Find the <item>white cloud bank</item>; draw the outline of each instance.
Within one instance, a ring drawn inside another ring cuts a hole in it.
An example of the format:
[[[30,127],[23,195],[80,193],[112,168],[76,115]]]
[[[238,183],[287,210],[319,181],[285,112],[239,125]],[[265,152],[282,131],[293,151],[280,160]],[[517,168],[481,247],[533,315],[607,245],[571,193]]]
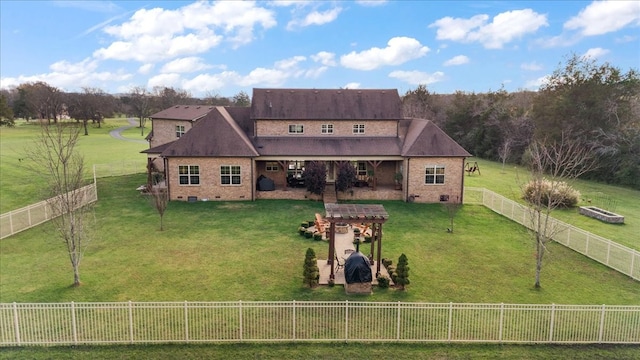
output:
[[[394,37],[387,42],[387,47],[383,48],[374,47],[370,49],[359,52],[354,51],[348,54],[341,56],[340,61],[341,65],[347,68],[359,70],[373,70],[383,66],[392,65],[399,65],[404,63],[424,56],[429,50],[429,48],[420,44],[416,39],[405,37]]]

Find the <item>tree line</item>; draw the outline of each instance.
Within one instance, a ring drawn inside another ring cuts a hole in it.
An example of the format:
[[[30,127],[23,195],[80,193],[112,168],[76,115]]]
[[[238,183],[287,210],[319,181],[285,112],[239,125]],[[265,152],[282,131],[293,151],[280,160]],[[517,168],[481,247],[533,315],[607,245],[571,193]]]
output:
[[[485,93],[471,93],[458,91],[453,94],[435,94],[422,85],[406,92],[402,98],[404,116],[431,119],[449,135],[474,156],[506,163],[529,165],[532,156],[530,146],[534,141],[555,142],[571,142],[582,148],[590,148],[597,161],[592,170],[580,176],[584,179],[588,179],[640,189],[640,79],[637,70],[631,69],[625,72],[607,63],[599,64],[595,60],[573,55],[558,67],[537,91],[522,91],[509,93],[502,89]]]

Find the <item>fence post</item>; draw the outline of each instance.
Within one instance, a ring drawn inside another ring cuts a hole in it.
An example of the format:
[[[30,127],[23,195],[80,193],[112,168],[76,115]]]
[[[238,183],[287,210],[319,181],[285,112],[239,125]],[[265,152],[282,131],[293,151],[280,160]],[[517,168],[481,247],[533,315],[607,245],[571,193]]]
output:
[[[499,340],[501,344],[502,342],[503,334],[503,330],[504,312],[504,303],[501,303],[500,310],[500,314],[499,333]]]
[[[240,299],[238,308],[239,310],[239,340],[242,341],[243,339],[243,317],[242,306],[242,302]]]
[[[21,344],[21,340],[19,323],[19,319],[17,307],[17,303],[13,301],[13,306],[14,324],[14,328],[17,346]]]
[[[555,304],[552,304],[550,322],[549,341],[550,342],[552,342],[553,338],[554,325],[555,311]]]
[[[188,313],[188,303],[185,299],[184,304],[184,312],[185,330],[185,341],[189,342],[189,332]]]
[[[292,339],[295,340],[296,340],[296,302],[297,301],[293,300],[292,305],[292,313],[293,311],[292,318]]]
[[[72,325],[73,339],[74,345],[77,345],[77,328],[76,319],[75,304],[73,300],[71,303],[71,309]]]
[[[605,310],[606,310],[605,304],[602,305],[602,306],[600,322],[600,326],[599,333],[598,342],[601,343],[602,343],[603,334],[604,328]]]
[[[132,304],[131,300],[130,299],[128,302],[128,309],[129,325],[130,339],[130,343],[134,343],[133,321]]]
[[[452,303],[451,301],[449,304],[449,308],[448,327],[448,341],[451,341],[452,325],[452,312],[453,308]]]
[[[347,300],[345,300],[345,342],[349,341],[348,340],[348,317],[349,301]]]
[[[401,312],[400,301],[398,301],[397,314],[397,340],[401,339],[400,338],[400,331],[401,317],[400,310]]]

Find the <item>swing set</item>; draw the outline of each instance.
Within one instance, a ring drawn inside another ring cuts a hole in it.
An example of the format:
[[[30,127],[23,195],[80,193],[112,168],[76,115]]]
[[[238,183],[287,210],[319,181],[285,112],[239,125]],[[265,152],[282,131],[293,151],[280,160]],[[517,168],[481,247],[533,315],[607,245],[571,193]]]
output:
[[[470,162],[467,162],[465,165],[465,171],[466,171],[468,175],[470,175],[476,172],[479,174],[477,175],[481,175],[478,163],[476,161],[472,166]]]

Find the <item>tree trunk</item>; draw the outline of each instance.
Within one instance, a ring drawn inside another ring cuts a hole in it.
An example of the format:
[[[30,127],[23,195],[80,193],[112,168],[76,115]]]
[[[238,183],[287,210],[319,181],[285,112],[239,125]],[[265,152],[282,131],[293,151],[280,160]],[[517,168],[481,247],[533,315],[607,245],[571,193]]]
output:
[[[83,123],[84,130],[84,134],[85,136],[89,135],[88,132],[87,124],[88,120],[84,120]]]

